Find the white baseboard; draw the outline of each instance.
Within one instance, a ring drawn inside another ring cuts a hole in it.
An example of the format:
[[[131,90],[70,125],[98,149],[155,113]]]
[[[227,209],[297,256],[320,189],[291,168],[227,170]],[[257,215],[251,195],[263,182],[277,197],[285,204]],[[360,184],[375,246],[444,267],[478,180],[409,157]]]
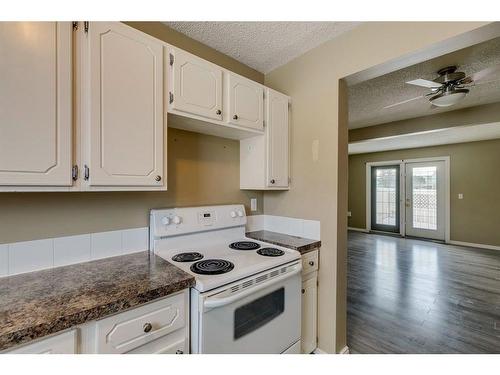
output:
[[[330,354],[322,350],[318,347],[312,352],[315,354]],[[341,354],[350,354],[350,352],[348,346],[346,346],[338,353]]]
[[[350,354],[350,352],[348,346],[346,346],[338,353],[341,354]]]
[[[328,354],[328,353],[324,351],[317,347],[313,352],[315,354]]]
[[[454,245],[479,248],[493,250],[499,250],[500,252],[500,246],[491,245],[475,243],[464,242],[460,241],[451,240],[447,243]]]
[[[348,230],[361,232],[368,233],[369,233],[369,230],[363,228],[349,227],[348,226]]]

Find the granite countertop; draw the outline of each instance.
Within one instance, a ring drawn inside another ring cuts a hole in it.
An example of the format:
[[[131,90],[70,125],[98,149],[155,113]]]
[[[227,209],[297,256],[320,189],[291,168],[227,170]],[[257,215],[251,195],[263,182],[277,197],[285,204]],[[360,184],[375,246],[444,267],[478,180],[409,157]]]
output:
[[[274,244],[280,246],[296,250],[303,254],[309,252],[318,248],[321,246],[321,241],[304,238],[270,231],[264,230],[260,230],[262,231],[246,232],[247,237],[257,240]]]
[[[29,341],[125,310],[171,294],[194,285],[194,278],[177,267],[157,256],[147,251],[29,273],[0,278],[0,351]]]

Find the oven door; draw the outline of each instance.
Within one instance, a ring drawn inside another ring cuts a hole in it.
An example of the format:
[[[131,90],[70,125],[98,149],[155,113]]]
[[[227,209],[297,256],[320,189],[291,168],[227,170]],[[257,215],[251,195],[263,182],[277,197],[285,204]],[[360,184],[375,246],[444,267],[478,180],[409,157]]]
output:
[[[287,267],[288,271],[256,285],[242,289],[235,293],[217,293],[201,297],[199,308],[198,343],[199,353],[282,353],[295,343],[300,340],[301,314],[301,263]],[[249,280],[244,280],[238,285],[244,285]],[[258,275],[252,280],[258,280]]]

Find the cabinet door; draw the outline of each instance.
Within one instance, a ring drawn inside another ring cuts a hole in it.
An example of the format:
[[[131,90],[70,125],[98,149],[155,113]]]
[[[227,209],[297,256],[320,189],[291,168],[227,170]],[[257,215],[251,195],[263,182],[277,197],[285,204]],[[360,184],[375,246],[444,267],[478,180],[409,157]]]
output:
[[[228,74],[228,100],[229,98],[228,121],[233,124],[259,130],[263,130],[263,113],[264,91],[262,86],[252,81],[233,74]]]
[[[119,22],[91,22],[87,36],[88,50],[87,60],[89,79],[88,99],[89,105],[88,144],[89,184],[95,186],[163,186],[163,132],[164,122],[163,99],[163,46],[161,42]]]
[[[169,98],[172,109],[208,118],[218,120],[222,120],[222,70],[215,65],[179,50],[171,49],[169,53],[171,54],[170,58],[172,62],[172,78],[171,87],[173,87],[172,97]]]
[[[70,330],[70,331],[47,338],[40,339],[35,342],[7,352],[9,354],[76,354],[77,341],[76,330]]]
[[[273,90],[268,89],[267,98],[267,156],[267,186],[279,188],[288,187],[289,171],[289,133],[288,110],[288,97]]]
[[[311,353],[317,346],[316,340],[317,334],[317,275],[302,282],[302,319],[301,342],[302,353]]]
[[[0,22],[0,185],[30,185],[67,186],[71,185],[71,165],[72,161],[71,142],[71,128],[72,124],[71,111],[71,23],[65,22]]]

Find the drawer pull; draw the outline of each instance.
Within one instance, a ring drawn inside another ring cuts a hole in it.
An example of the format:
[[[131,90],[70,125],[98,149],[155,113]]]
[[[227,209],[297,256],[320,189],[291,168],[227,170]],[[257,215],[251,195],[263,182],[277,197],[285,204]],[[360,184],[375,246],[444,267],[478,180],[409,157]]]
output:
[[[177,354],[183,354],[185,353],[181,350],[177,350],[176,353]]]
[[[310,261],[307,263],[311,266],[314,266],[315,262],[314,264],[314,261]]]
[[[149,333],[152,329],[152,324],[150,323],[146,323],[145,325],[144,323],[143,329],[145,333]]]

